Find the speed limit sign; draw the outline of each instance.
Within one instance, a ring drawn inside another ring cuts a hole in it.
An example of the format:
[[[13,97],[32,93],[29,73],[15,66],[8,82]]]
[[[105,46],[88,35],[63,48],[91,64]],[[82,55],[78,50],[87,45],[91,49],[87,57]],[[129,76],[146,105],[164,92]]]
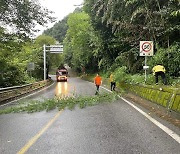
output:
[[[153,41],[140,41],[140,56],[153,56]]]

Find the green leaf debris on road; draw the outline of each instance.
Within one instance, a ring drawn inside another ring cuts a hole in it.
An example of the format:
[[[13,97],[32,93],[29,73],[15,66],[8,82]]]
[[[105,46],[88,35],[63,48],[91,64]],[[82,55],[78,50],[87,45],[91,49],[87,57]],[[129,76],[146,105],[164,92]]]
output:
[[[87,96],[69,97],[57,98],[49,99],[42,101],[33,100],[33,101],[19,103],[19,105],[14,106],[5,108],[5,109],[0,110],[0,114],[16,113],[25,112],[31,113],[35,112],[39,112],[44,110],[49,111],[58,108],[58,110],[61,110],[66,108],[66,107],[71,110],[73,110],[77,104],[81,109],[86,107],[87,106],[93,106],[102,103],[109,103],[114,101],[118,99],[117,94],[113,93],[109,94],[107,93],[102,94],[93,96]]]

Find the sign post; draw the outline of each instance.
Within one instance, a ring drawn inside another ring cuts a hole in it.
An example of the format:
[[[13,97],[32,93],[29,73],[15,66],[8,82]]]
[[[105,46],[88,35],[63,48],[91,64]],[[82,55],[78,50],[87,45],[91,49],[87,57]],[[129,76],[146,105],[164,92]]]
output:
[[[147,56],[145,56],[145,68],[144,66],[145,74],[145,84],[147,80],[147,70],[146,65],[147,67]]]
[[[147,66],[147,56],[153,56],[153,41],[140,41],[140,56],[145,56],[145,66],[143,68],[145,71],[145,83],[147,80],[147,68],[148,70],[149,66]]]
[[[46,52],[49,51],[51,53],[63,53],[63,45],[54,45],[46,46],[45,43],[43,47],[43,51],[44,55],[43,53],[44,57],[44,80],[46,80],[46,71],[47,73],[46,64]]]
[[[44,52],[43,51],[44,55],[43,53],[44,57],[44,80],[46,80],[46,45],[44,44],[43,48]]]

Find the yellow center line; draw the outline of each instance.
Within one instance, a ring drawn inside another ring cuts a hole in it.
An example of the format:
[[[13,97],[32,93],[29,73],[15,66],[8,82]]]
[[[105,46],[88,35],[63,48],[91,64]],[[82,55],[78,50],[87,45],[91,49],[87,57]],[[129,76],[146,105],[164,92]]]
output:
[[[53,119],[50,120],[44,127],[45,128],[43,128],[33,137],[27,142],[28,143],[24,145],[24,148],[23,146],[17,154],[23,154],[33,145],[44,132],[51,126],[60,115],[62,112],[62,110],[58,112],[53,118]]]

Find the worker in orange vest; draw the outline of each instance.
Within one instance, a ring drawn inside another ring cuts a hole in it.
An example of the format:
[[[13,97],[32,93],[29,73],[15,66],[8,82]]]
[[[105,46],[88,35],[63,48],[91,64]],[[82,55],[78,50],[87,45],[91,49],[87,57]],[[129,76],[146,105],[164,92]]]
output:
[[[97,89],[95,94],[97,95],[99,92],[99,88],[102,83],[102,79],[98,73],[94,79],[94,84],[95,84]]]

